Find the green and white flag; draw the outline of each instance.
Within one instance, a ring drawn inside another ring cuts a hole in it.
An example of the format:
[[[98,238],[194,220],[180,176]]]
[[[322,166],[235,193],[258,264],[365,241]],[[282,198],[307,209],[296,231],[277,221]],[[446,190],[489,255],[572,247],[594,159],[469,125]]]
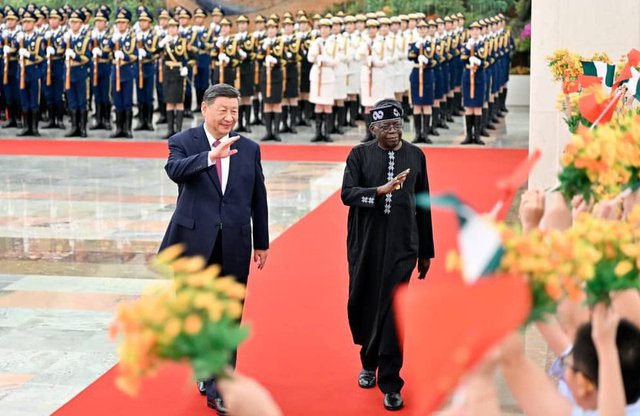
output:
[[[626,82],[626,86],[633,95],[636,100],[640,101],[640,72],[632,67],[631,70],[631,78]]]
[[[458,243],[462,265],[462,274],[466,283],[473,284],[482,276],[495,272],[498,268],[504,252],[501,236],[498,230],[491,222],[480,215],[470,207],[466,205],[456,196],[451,193],[437,196],[418,195],[417,204],[422,207],[439,206],[455,210],[460,227],[460,231],[458,235]]]
[[[615,78],[615,65],[609,64],[599,61],[581,61],[584,75],[600,77],[604,86],[611,88],[614,82]]]

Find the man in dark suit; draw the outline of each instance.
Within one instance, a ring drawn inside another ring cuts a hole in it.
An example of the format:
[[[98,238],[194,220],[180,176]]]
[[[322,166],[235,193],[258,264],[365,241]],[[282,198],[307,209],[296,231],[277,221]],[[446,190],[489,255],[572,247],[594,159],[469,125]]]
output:
[[[206,89],[201,107],[204,124],[179,133],[169,139],[169,157],[165,169],[170,179],[178,184],[178,196],[176,208],[161,245],[161,250],[176,243],[186,244],[185,256],[203,256],[211,264],[221,264],[223,275],[231,275],[241,283],[247,284],[251,256],[253,224],[253,258],[260,270],[264,267],[269,246],[267,198],[258,143],[232,132],[238,117],[240,92],[228,84],[219,84]],[[200,393],[207,395],[207,405],[221,414],[227,414],[216,388],[215,379],[199,384]],[[231,365],[235,364],[235,357]]]

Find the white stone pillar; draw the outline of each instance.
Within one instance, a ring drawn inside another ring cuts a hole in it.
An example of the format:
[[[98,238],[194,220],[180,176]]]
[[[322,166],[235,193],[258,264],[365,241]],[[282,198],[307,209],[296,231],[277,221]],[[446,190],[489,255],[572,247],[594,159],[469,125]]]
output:
[[[556,180],[561,152],[570,135],[561,114],[556,108],[556,99],[561,90],[561,85],[553,81],[545,58],[561,47],[590,58],[594,52],[606,52],[615,63],[632,48],[640,49],[640,0],[532,0],[531,80],[530,93],[530,133],[529,150],[540,148],[543,156],[529,179],[530,187],[545,188],[556,184]]]

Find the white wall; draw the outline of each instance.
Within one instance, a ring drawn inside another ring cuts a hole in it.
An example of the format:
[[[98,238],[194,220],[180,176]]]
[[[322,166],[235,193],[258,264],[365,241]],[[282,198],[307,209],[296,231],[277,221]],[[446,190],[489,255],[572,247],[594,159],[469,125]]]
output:
[[[561,84],[553,82],[545,57],[551,54],[558,49],[565,48],[585,56],[590,56],[595,52],[607,52],[615,62],[632,48],[640,48],[640,0],[533,0],[532,15],[531,75],[530,100],[530,149],[540,148],[543,156],[529,179],[530,186],[545,188],[555,184],[561,152],[570,135],[559,111],[555,108],[557,95],[561,92]]]

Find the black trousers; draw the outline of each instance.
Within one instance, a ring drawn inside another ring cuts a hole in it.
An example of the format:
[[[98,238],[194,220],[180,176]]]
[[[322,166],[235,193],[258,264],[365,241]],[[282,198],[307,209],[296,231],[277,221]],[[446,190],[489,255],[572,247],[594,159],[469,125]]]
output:
[[[360,356],[363,369],[373,371],[377,370],[377,383],[380,389],[384,393],[391,393],[400,392],[404,384],[404,380],[400,377],[400,373],[403,363],[403,358],[398,339],[394,315],[390,309],[385,317],[381,333],[368,344],[361,347]]]

